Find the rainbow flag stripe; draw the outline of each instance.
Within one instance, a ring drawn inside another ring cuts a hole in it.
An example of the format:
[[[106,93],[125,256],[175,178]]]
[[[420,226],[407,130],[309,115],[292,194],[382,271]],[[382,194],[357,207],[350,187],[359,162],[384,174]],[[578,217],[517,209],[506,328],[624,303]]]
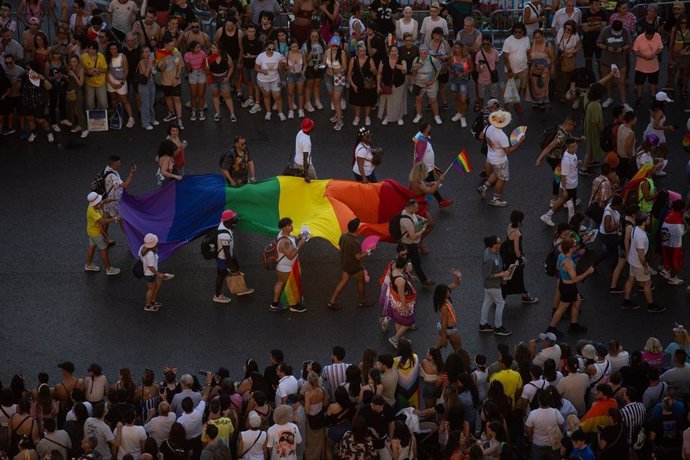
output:
[[[405,204],[412,196],[408,189],[396,181],[386,180],[372,185],[343,180],[313,180],[309,185],[301,178],[279,176],[238,188],[228,187],[223,176],[210,174],[185,176],[183,180],[170,183],[163,187],[138,196],[124,193],[121,202],[121,212],[132,253],[136,254],[146,233],[155,233],[159,239],[159,256],[162,260],[170,256],[174,251],[218,225],[223,209],[233,209],[239,216],[238,230],[274,238],[279,232],[277,224],[281,217],[291,217],[297,232],[304,224],[310,229],[312,236],[325,239],[337,248],[340,235],[346,230],[347,223],[356,216],[362,221],[359,233],[364,236],[375,235],[389,242],[388,221],[402,210]]]
[[[294,265],[280,298],[280,305],[284,308],[301,303],[303,298],[303,288],[301,276],[301,270],[299,260],[297,260]]]
[[[458,171],[463,173],[467,173],[467,174],[472,172],[472,168],[469,162],[469,157],[468,159],[467,153],[465,149],[463,149],[454,160],[452,164]]]

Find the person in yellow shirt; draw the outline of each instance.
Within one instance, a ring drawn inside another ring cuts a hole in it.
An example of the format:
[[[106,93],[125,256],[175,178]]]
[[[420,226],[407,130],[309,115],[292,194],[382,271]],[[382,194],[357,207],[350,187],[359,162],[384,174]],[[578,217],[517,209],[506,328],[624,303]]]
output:
[[[120,269],[112,266],[109,259],[108,250],[108,243],[103,231],[103,225],[119,221],[119,217],[114,217],[104,216],[102,208],[103,201],[102,196],[95,192],[90,192],[87,197],[89,204],[87,208],[86,217],[87,224],[86,228],[88,240],[88,244],[86,264],[83,269],[88,272],[100,272],[100,267],[92,263],[97,247],[106,269],[106,274],[111,276],[120,274]]]
[[[233,420],[229,417],[222,414],[221,407],[221,398],[227,398],[227,396],[221,396],[220,398],[211,400],[209,404],[209,418],[202,431],[202,442],[205,445],[209,444],[209,440],[207,434],[208,425],[213,425],[218,429],[218,433],[216,439],[221,440],[228,446],[230,445],[230,440],[234,432],[234,427]],[[229,398],[228,400],[228,407],[229,405]]]
[[[106,78],[106,74],[108,70],[108,66],[104,55],[98,52],[98,42],[92,41],[87,44],[87,49],[81,58],[81,63],[84,68],[85,77],[84,94],[84,105],[87,110],[92,109],[95,107],[102,109],[107,109],[108,105],[107,99]]]
[[[504,393],[511,399],[513,408],[515,408],[516,402],[520,398],[523,385],[522,379],[519,373],[511,369],[513,358],[510,354],[501,354],[499,360],[501,370],[492,374],[489,381],[490,383],[497,379],[503,385]]]

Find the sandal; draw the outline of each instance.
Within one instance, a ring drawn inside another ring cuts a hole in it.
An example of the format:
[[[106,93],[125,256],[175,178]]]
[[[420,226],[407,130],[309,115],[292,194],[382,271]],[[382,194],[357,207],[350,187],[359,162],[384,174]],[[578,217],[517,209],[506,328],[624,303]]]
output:
[[[327,305],[329,309],[334,310],[341,310],[342,308],[342,306],[336,303],[332,303],[330,301]]]
[[[154,304],[155,305],[145,305],[144,310],[146,311],[153,312],[157,312],[160,308],[160,307]]]
[[[366,308],[371,307],[375,304],[374,303],[367,301],[363,302],[358,303],[357,307],[360,308]]]

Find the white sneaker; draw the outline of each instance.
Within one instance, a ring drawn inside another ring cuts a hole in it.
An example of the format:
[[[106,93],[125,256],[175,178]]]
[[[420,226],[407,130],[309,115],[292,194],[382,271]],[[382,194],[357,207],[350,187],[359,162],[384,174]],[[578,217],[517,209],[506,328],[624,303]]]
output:
[[[314,105],[315,105],[316,109],[321,110],[323,109],[323,106],[321,102],[320,101],[316,101]]]
[[[629,106],[626,102],[624,105],[624,109],[626,113],[629,112],[634,111],[631,106]]]
[[[330,107],[331,111],[334,111],[335,110],[333,102],[331,100]]]
[[[337,120],[334,125],[333,128],[334,130],[339,131],[344,127],[343,123],[341,120]]]
[[[506,207],[508,204],[508,202],[494,197],[494,198],[491,199],[488,204],[492,206],[499,207]]]
[[[213,302],[217,303],[221,303],[226,304],[231,303],[231,298],[221,294],[220,296],[215,296],[214,294],[213,301]]]
[[[673,277],[667,280],[668,284],[673,285],[679,285],[684,284],[684,280],[681,279],[676,276]]]
[[[451,119],[452,122],[456,122],[460,120],[462,117],[463,116],[459,113],[456,113]]]
[[[267,121],[270,121],[271,120],[272,112],[267,112],[264,119]]]
[[[83,139],[87,138],[90,132],[87,130],[83,130],[80,137]]]
[[[660,271],[659,269],[659,274],[665,279],[668,281],[669,281],[672,279],[671,275],[669,271],[665,269],[661,269]]]
[[[199,111],[199,121],[205,121],[206,117],[205,116],[205,112],[206,111],[203,110]]]
[[[422,120],[422,116],[421,114],[417,114],[412,121],[414,125],[415,124]]]
[[[314,112],[315,109],[314,108],[311,104],[310,102],[307,102],[304,107],[307,112]]]
[[[47,138],[49,143],[53,143],[55,139],[54,138],[54,134],[51,132],[50,131],[47,135]]]
[[[386,126],[386,124],[387,126],[389,122],[387,118],[388,117],[383,117],[385,118],[382,121],[382,125]]]
[[[154,129],[152,125],[148,125],[144,127],[144,129],[150,131]]]
[[[57,124],[52,124],[51,126],[52,130],[59,133],[61,130],[60,126]]]
[[[435,121],[437,125],[442,125],[443,122],[442,121],[441,117],[438,115],[437,114],[434,118]]]
[[[461,115],[460,121],[462,129],[467,127],[467,122],[466,117],[462,116]]]
[[[152,122],[153,127],[154,126],[156,126],[160,125],[160,122],[154,119]]]
[[[289,110],[287,117],[289,119],[294,119],[294,110]]]
[[[251,107],[250,111],[250,114],[254,114],[260,112],[261,110],[261,106],[257,103]]]
[[[118,275],[122,272],[121,271],[119,268],[113,267],[111,266],[110,268],[106,270],[106,274],[109,276],[113,276]]]
[[[602,107],[607,108],[613,103],[613,99],[610,97],[609,97],[602,103]]]
[[[62,119],[59,123],[65,126],[70,127],[72,126],[72,122],[70,120],[66,119]]]
[[[336,116],[338,115],[334,115],[328,120],[332,123],[335,123],[340,119]]]
[[[254,102],[252,98],[248,98],[250,99],[246,99],[241,105],[242,108],[252,107],[254,104]]]
[[[300,109],[298,111],[298,117],[300,118],[304,118],[305,116],[304,110]]]
[[[82,131],[82,128],[78,125],[74,127],[69,131],[72,133],[76,133]]]
[[[286,119],[286,117],[284,113],[280,112],[278,114],[280,121],[285,121]]]
[[[572,104],[572,109],[578,109],[580,101],[578,100],[580,99],[576,99]]]
[[[127,122],[126,125],[127,128],[133,128],[135,125],[135,120],[133,117],[129,117]]]
[[[365,126],[369,126],[371,125],[371,121],[370,117],[366,116],[368,117],[365,117]]]
[[[27,139],[29,143],[33,143],[37,137],[35,133],[32,133]]]
[[[354,126],[358,126],[360,121],[360,119],[357,115],[353,120],[352,125]]]
[[[347,108],[347,103],[345,99],[341,99],[341,109],[344,110]]]
[[[84,266],[84,270],[88,272],[98,272],[101,270],[99,266],[92,264],[90,265],[86,265]]]
[[[277,110],[277,106],[275,102],[274,102],[272,106],[272,110],[274,111]]]
[[[399,119],[397,123],[399,126],[403,126],[404,125],[404,121],[401,117],[401,119]]]
[[[548,215],[548,213],[541,216],[540,215],[540,220],[550,227],[555,227],[555,223],[552,220],[551,216]]]

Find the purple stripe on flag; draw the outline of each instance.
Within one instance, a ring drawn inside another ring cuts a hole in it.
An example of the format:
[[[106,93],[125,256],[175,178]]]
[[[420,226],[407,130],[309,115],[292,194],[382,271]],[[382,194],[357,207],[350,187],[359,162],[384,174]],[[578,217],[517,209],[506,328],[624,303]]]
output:
[[[461,173],[464,174],[466,174],[466,172],[462,165],[460,163],[457,158],[452,162],[452,166]]]

